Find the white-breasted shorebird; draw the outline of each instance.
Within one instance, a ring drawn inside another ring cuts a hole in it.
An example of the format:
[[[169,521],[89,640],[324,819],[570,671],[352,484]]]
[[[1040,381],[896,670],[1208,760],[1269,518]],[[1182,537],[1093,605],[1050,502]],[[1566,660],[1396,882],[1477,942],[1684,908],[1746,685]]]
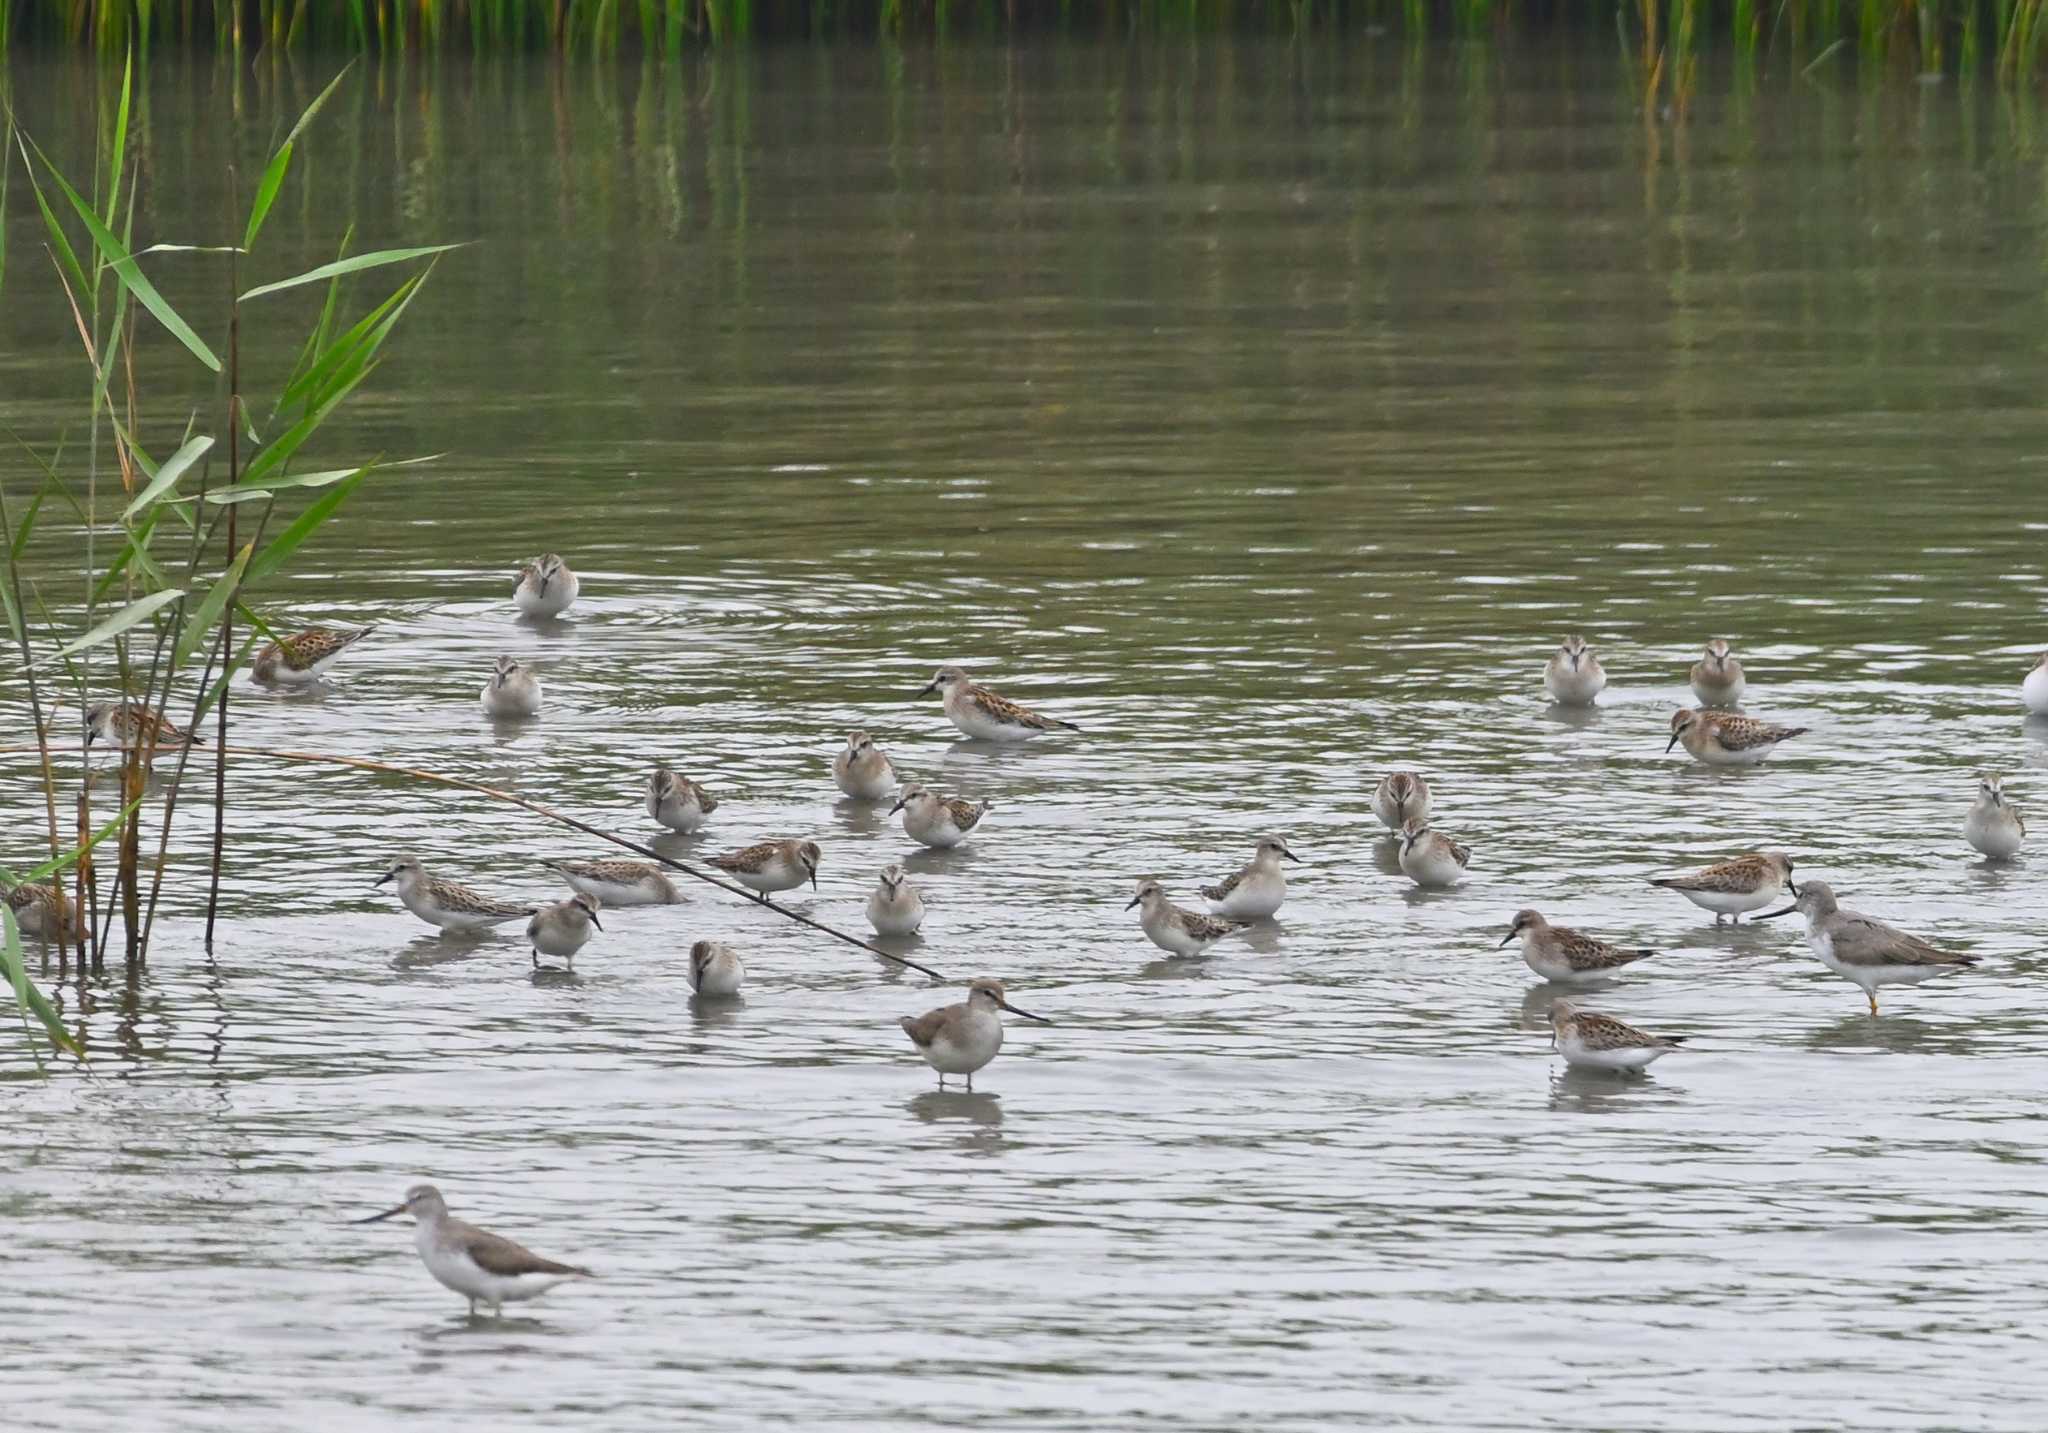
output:
[[[1754,717],[1719,711],[1682,708],[1673,713],[1667,751],[1681,742],[1694,759],[1706,765],[1745,766],[1759,764],[1784,741],[1804,733],[1809,729],[1770,723]]]
[[[1879,1014],[1876,989],[1885,984],[1915,984],[1977,964],[1978,956],[1947,951],[1873,918],[1840,907],[1829,884],[1810,879],[1796,887],[1794,904],[1758,915],[1755,919],[1770,919],[1797,912],[1806,919],[1808,945],[1829,969],[1858,985],[1867,996],[1871,1015]]]
[[[719,800],[699,783],[658,763],[648,778],[645,803],[648,816],[659,824],[683,834],[693,834],[703,827],[711,814],[718,809]]]
[[[542,688],[537,674],[508,655],[500,655],[497,660],[492,674],[482,689],[480,699],[484,714],[495,719],[521,719],[538,716],[542,705]]]
[[[760,842],[737,851],[707,858],[706,863],[731,875],[735,881],[753,891],[763,903],[769,903],[770,894],[798,888],[808,880],[815,892],[817,885],[817,870],[821,860],[821,849],[815,841],[785,839]]]
[[[260,650],[251,667],[252,678],[259,683],[289,687],[306,686],[318,681],[325,671],[343,652],[375,629],[370,626],[348,631],[315,626],[273,641]]]
[[[1651,879],[1650,885],[1676,891],[1697,906],[1714,913],[1716,926],[1728,918],[1739,924],[1740,915],[1764,909],[1774,901],[1790,880],[1794,866],[1792,859],[1782,852],[1750,852],[1683,875]]]
[[[870,895],[866,908],[867,919],[878,934],[894,936],[914,934],[920,927],[925,917],[924,901],[902,865],[891,863],[880,872],[876,889]]]
[[[1250,922],[1208,915],[1184,909],[1171,902],[1158,881],[1149,879],[1140,882],[1126,909],[1141,908],[1141,928],[1152,943],[1177,958],[1199,956],[1218,941],[1245,928]]]
[[[897,777],[890,759],[865,731],[854,731],[848,736],[846,744],[834,758],[832,772],[835,783],[846,796],[858,800],[875,801],[887,798],[897,788]]]
[[[417,856],[404,855],[395,859],[376,885],[394,882],[401,902],[423,921],[453,932],[473,931],[532,916],[538,908],[533,903],[504,901],[486,897],[456,882],[427,874]]]
[[[1963,829],[1965,838],[1972,847],[1992,860],[2006,860],[2018,853],[2025,838],[2025,827],[2021,812],[2005,798],[2000,775],[1986,774],[1980,777],[1979,793],[1966,814]]]
[[[75,902],[55,883],[23,883],[7,889],[5,903],[13,913],[18,931],[24,939],[47,941],[77,941],[82,933]]]
[[[440,1192],[433,1185],[421,1184],[410,1188],[399,1206],[354,1222],[360,1224],[382,1222],[403,1213],[415,1218],[415,1245],[428,1272],[445,1287],[467,1299],[472,1319],[481,1303],[500,1316],[505,1303],[533,1299],[566,1280],[595,1278],[589,1269],[545,1259],[513,1241],[451,1216]]]
[[[1470,849],[1425,823],[1411,821],[1402,829],[1398,857],[1400,867],[1417,885],[1428,888],[1444,888],[1456,884],[1466,872],[1470,862]]]
[[[1262,838],[1256,845],[1253,859],[1220,883],[1199,888],[1200,893],[1216,915],[1239,920],[1257,920],[1271,918],[1280,908],[1286,896],[1286,880],[1281,861],[1300,862],[1283,837],[1273,835]]]
[[[1693,664],[1689,671],[1690,684],[1698,701],[1705,707],[1734,707],[1745,689],[1746,681],[1742,666],[1732,655],[1727,641],[1716,638],[1707,643],[1701,660]]]
[[[934,1009],[918,1017],[902,1017],[899,1023],[924,1060],[938,1073],[942,1090],[948,1075],[963,1076],[971,1093],[973,1074],[988,1065],[1002,1048],[1004,1033],[999,1011],[1005,1011],[1046,1025],[1054,1022],[1010,1004],[1001,981],[985,978],[972,981],[967,1001]]]
[[[513,596],[515,605],[522,615],[545,618],[557,617],[571,606],[580,592],[580,580],[558,554],[547,553],[525,565],[516,576]]]
[[[1420,775],[1409,772],[1396,772],[1383,777],[1376,786],[1371,801],[1373,812],[1382,823],[1397,835],[1410,821],[1427,825],[1431,810],[1432,796],[1428,784]]]
[[[904,788],[889,813],[903,812],[903,829],[913,840],[936,849],[948,849],[961,843],[992,807],[987,801],[972,802],[962,798],[942,797],[922,786],[913,784]]]
[[[89,751],[97,742],[124,752],[140,746],[148,757],[159,751],[173,751],[188,746],[205,746],[205,739],[178,726],[142,704],[131,702],[109,703],[92,705],[85,713],[86,734],[85,742]]]
[[[1530,969],[1546,980],[1563,983],[1582,983],[1608,978],[1622,967],[1656,953],[1646,948],[1624,948],[1593,938],[1571,928],[1551,925],[1536,909],[1525,909],[1516,914],[1508,934],[1500,943],[1501,948],[1520,940],[1523,959]]]
[[[1638,1071],[1684,1043],[1685,1037],[1653,1035],[1611,1016],[1581,1009],[1561,999],[1553,1004],[1549,1014],[1554,1046],[1570,1066],[1615,1071]]]
[[[538,969],[542,955],[561,960],[566,969],[573,970],[573,958],[589,940],[593,929],[602,930],[597,901],[589,895],[579,893],[571,899],[544,905],[537,910],[527,926],[526,933],[533,952],[533,966]]]
[[[592,897],[605,907],[684,903],[685,899],[664,870],[652,862],[613,858],[584,860],[546,860],[542,864],[554,871],[576,892]]]
[[[2022,687],[2022,701],[2029,711],[2038,715],[2048,715],[2048,652],[2044,652],[2037,663],[2025,676]]]
[[[696,941],[691,947],[688,980],[692,991],[703,999],[726,999],[737,995],[743,985],[744,969],[741,959],[735,950],[725,942],[705,939]]]
[[[969,738],[999,742],[1019,742],[1055,729],[1080,730],[1074,723],[1041,715],[1035,711],[975,683],[963,669],[950,665],[939,668],[931,682],[917,694],[922,696],[941,691],[946,716]]]
[[[1545,688],[1552,701],[1560,705],[1573,706],[1591,705],[1606,685],[1607,677],[1597,657],[1582,636],[1573,635],[1567,638],[1549,660],[1545,670]]]

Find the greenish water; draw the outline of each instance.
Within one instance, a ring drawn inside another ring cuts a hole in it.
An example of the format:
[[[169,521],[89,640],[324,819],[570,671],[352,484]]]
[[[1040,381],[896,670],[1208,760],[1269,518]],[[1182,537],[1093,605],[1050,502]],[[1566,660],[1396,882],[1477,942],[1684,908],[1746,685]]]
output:
[[[725,796],[699,855],[772,834],[816,837],[826,854],[814,915],[851,928],[901,828],[838,801],[826,769],[847,728],[872,730],[906,773],[998,806],[968,847],[908,860],[933,909],[917,958],[953,975],[995,974],[1055,1028],[1019,1027],[972,1097],[938,1094],[893,1022],[954,996],[707,891],[683,909],[614,913],[569,984],[533,981],[519,940],[443,943],[369,885],[398,848],[495,892],[544,895],[538,857],[598,853],[510,808],[336,769],[236,768],[225,939],[200,952],[202,803],[176,843],[171,925],[144,975],[64,990],[97,1076],[11,1079],[0,1134],[14,1261],[10,1416],[104,1427],[1109,1427],[2032,1427],[2042,1221],[2041,893],[2028,863],[1984,867],[1959,836],[1979,768],[2038,809],[2048,732],[2021,719],[2018,682],[2048,638],[2042,459],[2048,189],[2033,117],[1981,91],[1706,85],[1689,127],[1644,130],[1607,45],[1408,54],[1395,45],[777,49],[656,73],[508,65],[366,72],[326,115],[268,232],[262,277],[319,263],[351,222],[361,247],[476,240],[440,267],[354,417],[309,462],[448,452],[432,469],[371,484],[265,605],[277,622],[378,623],[319,697],[237,696],[243,743],[363,755],[492,781],[643,836],[637,783],[661,756]],[[1783,846],[1850,903],[1985,957],[1972,975],[1889,995],[1879,1021],[1781,925],[1718,931],[1644,878],[1762,844]],[[143,242],[219,240],[230,161],[247,182],[327,70],[247,77],[166,59],[142,89]],[[1521,906],[1661,953],[1595,1003],[1694,1044],[1634,1085],[1565,1075],[1544,1044],[1549,991],[1497,942]],[[473,1329],[392,1227],[345,1228],[426,1176],[467,1216],[606,1276]],[[17,183],[0,315],[0,422],[44,449],[76,418],[83,379]],[[1280,920],[1194,964],[1158,962],[1123,903],[1145,873],[1188,902],[1274,828],[1306,858]],[[1814,728],[1753,773],[1709,773],[1663,750],[1687,664],[1712,635],[1736,643],[1756,713]],[[1425,771],[1474,868],[1457,892],[1423,898],[1400,877],[1367,807],[1372,781],[1397,765]],[[947,659],[1085,728],[1018,751],[962,747],[919,687]],[[90,72],[16,54],[14,103],[54,154],[88,153]],[[1613,679],[1597,715],[1569,721],[1543,704],[1541,663],[1567,630],[1592,638]],[[574,621],[542,632],[510,621],[511,571],[548,547],[584,575]],[[218,403],[159,338],[139,377],[157,446]],[[500,650],[542,670],[549,709],[532,729],[494,730],[475,695]],[[730,938],[749,964],[744,1006],[692,1008],[683,969],[699,936]],[[244,335],[253,391],[277,381],[314,298]],[[40,803],[19,761],[3,771],[11,862],[31,853]],[[152,272],[195,315],[220,276],[170,258]],[[76,551],[54,528],[34,556],[51,581]],[[25,693],[6,668],[0,718],[26,733]],[[19,493],[33,470],[10,445],[0,477]]]

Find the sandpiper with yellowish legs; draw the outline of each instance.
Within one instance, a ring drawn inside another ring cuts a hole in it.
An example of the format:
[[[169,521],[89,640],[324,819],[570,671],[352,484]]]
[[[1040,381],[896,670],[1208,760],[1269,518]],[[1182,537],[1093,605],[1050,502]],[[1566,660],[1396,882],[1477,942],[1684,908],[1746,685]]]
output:
[[[1866,995],[1872,1017],[1879,1013],[1876,989],[1887,984],[1915,984],[1976,965],[1978,956],[1948,951],[1873,918],[1841,907],[1828,883],[1810,879],[1797,887],[1793,904],[1761,914],[1755,919],[1770,919],[1796,912],[1806,919],[1808,944],[1826,967],[1857,985]]]

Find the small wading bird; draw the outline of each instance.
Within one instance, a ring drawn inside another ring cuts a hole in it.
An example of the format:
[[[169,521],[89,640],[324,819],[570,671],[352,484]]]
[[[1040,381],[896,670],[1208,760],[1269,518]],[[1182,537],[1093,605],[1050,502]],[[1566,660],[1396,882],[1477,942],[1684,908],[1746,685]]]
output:
[[[1667,752],[1682,742],[1691,757],[1704,764],[1723,766],[1747,766],[1761,763],[1780,743],[1806,732],[1807,727],[1788,727],[1737,714],[1681,708],[1673,714]]]
[[[2000,776],[1986,773],[1980,779],[1979,794],[1966,815],[1963,829],[1967,843],[1992,860],[2007,860],[2018,852],[2024,840],[2025,828],[2020,812],[2005,799]]]
[[[1545,689],[1552,700],[1559,705],[1576,706],[1591,705],[1607,683],[1606,675],[1596,656],[1583,637],[1575,635],[1567,638],[1545,666]]]
[[[1830,885],[1811,879],[1796,887],[1794,904],[1755,917],[1767,920],[1796,912],[1806,919],[1808,944],[1826,967],[1859,986],[1867,996],[1871,1016],[1879,1014],[1876,988],[1886,984],[1915,984],[1977,964],[1978,956],[1950,952],[1872,918],[1839,906]]]
[[[646,809],[651,819],[682,834],[692,834],[702,828],[710,815],[718,809],[718,799],[692,779],[657,763],[647,782]]]
[[[545,1259],[509,1239],[488,1232],[450,1215],[442,1195],[433,1185],[421,1184],[409,1189],[402,1203],[379,1214],[352,1221],[358,1224],[382,1222],[403,1213],[415,1218],[415,1245],[426,1268],[439,1283],[468,1300],[470,1317],[475,1318],[479,1303],[489,1307],[495,1315],[502,1315],[502,1304],[533,1299],[566,1280],[595,1278],[589,1269]]]
[[[973,802],[960,798],[941,797],[918,784],[905,787],[889,814],[902,811],[905,833],[922,844],[937,849],[946,849],[959,845],[992,807],[987,801]]]
[[[866,909],[867,918],[878,934],[896,936],[910,935],[918,930],[925,916],[925,906],[920,893],[910,882],[903,865],[891,863],[880,872],[876,889],[870,895]]]
[[[1565,983],[1583,983],[1607,978],[1622,967],[1654,954],[1653,950],[1623,948],[1590,937],[1568,927],[1553,926],[1533,908],[1517,912],[1508,935],[1499,943],[1502,948],[1519,939],[1524,960],[1531,970],[1546,980]]]
[[[2038,715],[2048,715],[2048,652],[2044,652],[2035,666],[2024,678],[2022,690],[2022,699],[2029,711]]]
[[[22,883],[11,888],[6,892],[6,905],[12,911],[21,936],[27,939],[77,941],[81,928],[76,916],[76,904],[55,884]]]
[[[897,778],[891,761],[876,745],[866,731],[854,731],[848,737],[845,747],[835,756],[832,769],[834,781],[843,793],[852,799],[873,801],[886,798],[896,788]]]
[[[1555,1001],[1549,1013],[1554,1046],[1570,1066],[1616,1071],[1638,1071],[1683,1043],[1685,1037],[1652,1035],[1611,1016],[1577,1009],[1569,1001]]]
[[[561,960],[565,969],[573,971],[574,956],[590,940],[592,929],[603,930],[598,915],[598,904],[590,895],[579,894],[569,900],[544,905],[534,914],[527,927],[527,936],[532,947],[534,968],[539,969],[542,954]]]
[[[743,983],[744,969],[739,955],[727,943],[711,940],[699,940],[691,947],[688,979],[691,989],[702,999],[724,999],[737,995]]]
[[[1429,786],[1421,776],[1407,772],[1396,772],[1383,777],[1376,787],[1370,802],[1375,816],[1396,835],[1411,822],[1426,825],[1430,816],[1432,796]]]
[[[85,712],[86,744],[88,750],[98,741],[123,752],[142,746],[147,757],[159,750],[175,750],[189,746],[204,746],[205,739],[183,729],[138,703],[98,703]]]
[[[764,841],[734,852],[707,858],[707,864],[726,872],[736,881],[751,890],[763,904],[772,904],[769,894],[798,888],[808,880],[815,891],[821,850],[817,842],[791,839]]]
[[[572,605],[580,591],[580,580],[559,555],[548,552],[523,567],[515,579],[514,603],[523,615],[544,618],[558,616]]]
[[[482,690],[480,699],[485,715],[497,719],[530,718],[539,715],[542,702],[541,684],[535,673],[508,655],[501,655],[497,660],[493,673]]]
[[[1263,837],[1257,844],[1253,860],[1219,883],[1200,888],[1200,892],[1215,915],[1242,920],[1258,920],[1270,918],[1278,912],[1286,897],[1286,881],[1281,860],[1300,862],[1282,836]]]
[[[251,669],[252,679],[263,684],[288,687],[306,686],[318,681],[327,668],[348,648],[375,629],[367,626],[358,630],[344,631],[321,627],[313,627],[269,643],[257,654]]]
[[[1150,879],[1141,882],[1125,910],[1141,906],[1141,928],[1152,943],[1177,958],[1198,956],[1219,940],[1244,928],[1249,922],[1206,915],[1181,908],[1171,902],[1158,882]]]
[[[1428,888],[1444,888],[1456,884],[1466,872],[1471,857],[1468,848],[1424,823],[1412,821],[1402,829],[1398,858],[1401,870],[1420,886]]]
[[[1746,682],[1741,664],[1731,656],[1729,643],[1717,638],[1707,643],[1702,660],[1692,665],[1689,673],[1690,683],[1696,697],[1704,707],[1733,707],[1742,695]]]
[[[941,1090],[948,1075],[966,1076],[967,1091],[972,1092],[972,1075],[990,1063],[1003,1046],[1004,1033],[1000,1010],[1047,1025],[1054,1022],[1009,1004],[1001,981],[983,978],[971,982],[967,1001],[934,1009],[919,1017],[901,1017],[900,1025],[925,1061],[938,1073]]]
[[[1727,919],[1739,924],[1740,915],[1757,911],[1772,903],[1791,878],[1794,862],[1782,852],[1753,852],[1679,876],[1651,879],[1650,885],[1676,891],[1697,906],[1714,913],[1717,927]]]
[[[400,901],[421,920],[451,932],[470,932],[535,915],[537,908],[531,903],[499,901],[482,895],[454,881],[427,874],[417,856],[405,855],[396,858],[375,886],[395,881]]]
[[[1074,723],[1047,717],[975,683],[963,669],[950,665],[941,667],[919,696],[942,692],[945,715],[969,738],[1000,742],[1022,741],[1054,729],[1080,730]]]
[[[543,865],[559,874],[574,891],[591,897],[606,907],[681,903],[685,900],[664,871],[652,863],[625,859],[543,861]]]

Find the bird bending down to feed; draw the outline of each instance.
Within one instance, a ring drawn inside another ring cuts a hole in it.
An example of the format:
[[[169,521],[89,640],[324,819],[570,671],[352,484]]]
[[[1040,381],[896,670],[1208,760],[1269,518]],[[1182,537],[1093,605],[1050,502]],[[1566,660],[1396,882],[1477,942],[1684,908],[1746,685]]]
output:
[[[975,683],[962,668],[950,665],[939,668],[931,682],[917,694],[922,696],[941,691],[946,716],[969,738],[999,742],[1019,742],[1055,729],[1080,730],[1074,723],[1047,717]]]
[[[1375,788],[1371,801],[1375,816],[1396,835],[1411,822],[1427,824],[1430,815],[1432,798],[1429,786],[1421,776],[1408,772],[1396,772],[1383,777]]]
[[[1722,766],[1750,766],[1762,762],[1780,743],[1806,732],[1809,728],[1782,726],[1744,715],[1680,707],[1671,717],[1671,735],[1666,751],[1682,742],[1689,754],[1702,764]]]
[[[710,814],[718,810],[719,800],[697,782],[658,763],[648,779],[645,805],[649,817],[664,826],[683,834],[693,834],[704,826]]]
[[[1702,660],[1692,665],[1689,672],[1690,683],[1696,697],[1704,707],[1732,707],[1738,702],[1747,683],[1741,663],[1731,656],[1729,643],[1719,638],[1707,642]]]
[[[736,881],[754,892],[763,903],[770,904],[769,894],[798,888],[808,880],[815,892],[821,849],[815,841],[790,839],[764,841],[734,852],[708,858],[707,864],[726,872]]]
[[[960,844],[991,808],[991,803],[939,796],[919,784],[904,788],[890,813],[902,812],[905,833],[922,844],[937,849],[947,849]]]
[[[971,982],[967,1001],[938,1008],[917,1017],[902,1017],[899,1023],[924,1060],[938,1073],[941,1090],[948,1075],[966,1076],[967,1091],[972,1092],[972,1075],[990,1063],[1002,1047],[1004,1037],[1001,1010],[1044,1024],[1054,1023],[1046,1018],[1021,1010],[1008,1002],[1001,981],[985,978]]]
[[[1560,705],[1575,706],[1591,705],[1607,683],[1606,675],[1597,657],[1583,637],[1575,635],[1567,638],[1545,666],[1545,688],[1552,701]]]
[[[592,929],[603,930],[598,915],[598,902],[587,894],[578,894],[571,899],[542,906],[534,915],[527,926],[527,935],[533,951],[533,967],[539,969],[541,955],[562,960],[565,969],[572,970],[575,955],[590,940]]]
[[[400,901],[419,918],[448,932],[470,932],[534,915],[538,908],[530,903],[500,901],[482,895],[454,881],[427,874],[416,856],[404,855],[395,859],[376,885],[395,881]]]
[[[1271,918],[1280,908],[1286,896],[1286,880],[1281,861],[1299,862],[1283,836],[1273,835],[1261,839],[1256,846],[1253,859],[1220,883],[1199,888],[1213,914],[1232,919],[1257,920]]]
[[[532,669],[522,665],[509,655],[501,655],[497,660],[493,673],[482,689],[481,703],[486,716],[498,719],[530,718],[539,715],[542,703],[541,683]]]
[[[252,665],[251,673],[254,680],[268,685],[292,687],[309,685],[317,681],[337,658],[352,645],[373,631],[373,627],[344,631],[322,627],[312,627],[269,643],[259,652]]]
[[[580,591],[580,580],[559,555],[548,552],[523,567],[515,579],[514,603],[523,615],[544,618],[558,616],[572,605]]]
[[[1466,872],[1470,859],[1469,849],[1425,823],[1412,821],[1402,829],[1398,858],[1401,870],[1420,886],[1427,888],[1444,888],[1456,884]]]
[[[549,860],[542,863],[562,877],[572,890],[591,897],[605,907],[682,903],[685,899],[664,871],[653,863],[626,859],[593,859],[589,860]]]
[[[1250,922],[1207,915],[1180,908],[1171,902],[1158,882],[1150,879],[1140,882],[1125,910],[1141,906],[1141,928],[1152,943],[1177,958],[1198,956],[1219,940],[1245,928]]]
[[[1685,1037],[1654,1035],[1605,1014],[1579,1010],[1569,1002],[1560,1000],[1553,1004],[1549,1013],[1554,1044],[1569,1066],[1617,1071],[1638,1071],[1682,1044]]]
[[[428,1271],[439,1283],[467,1299],[472,1319],[481,1303],[500,1316],[505,1303],[533,1299],[566,1280],[595,1278],[589,1269],[545,1259],[513,1241],[488,1232],[450,1215],[441,1193],[432,1185],[420,1184],[408,1189],[404,1201],[385,1212],[352,1222],[363,1224],[380,1222],[408,1212],[415,1218],[415,1245]]]
[[[1977,964],[1979,957],[1943,950],[1924,940],[1862,914],[1840,907],[1829,884],[1811,879],[1796,887],[1794,904],[1759,915],[1755,919],[1770,919],[1797,912],[1806,918],[1808,944],[1826,967],[1859,986],[1867,996],[1871,1016],[1879,1014],[1876,990],[1884,984],[1915,984]]]
[[[1530,969],[1546,980],[1565,983],[1582,983],[1607,978],[1620,968],[1656,953],[1650,949],[1624,948],[1593,938],[1571,928],[1551,925],[1538,911],[1526,908],[1515,915],[1509,934],[1499,943],[1502,948],[1520,939],[1523,958]]]
[[[205,745],[204,739],[179,727],[140,703],[98,703],[85,712],[86,742],[88,750],[98,741],[123,752],[142,747],[146,758],[158,751]]]
[[[76,905],[58,884],[23,883],[7,889],[4,903],[13,914],[19,934],[26,939],[76,941],[81,934]]]
[[[1773,902],[1792,877],[1793,861],[1782,852],[1751,852],[1683,875],[1650,880],[1653,886],[1676,891],[1697,906],[1714,913],[1716,926],[1727,919],[1739,924],[1740,915],[1760,910]]]
[[[834,781],[844,794],[852,799],[873,801],[886,798],[897,786],[897,777],[890,759],[865,731],[854,731],[849,735],[845,746],[834,758],[832,770]]]
[[[728,999],[738,994],[744,979],[743,963],[735,950],[724,942],[712,940],[699,940],[691,946],[688,979],[691,988],[701,999]]]

